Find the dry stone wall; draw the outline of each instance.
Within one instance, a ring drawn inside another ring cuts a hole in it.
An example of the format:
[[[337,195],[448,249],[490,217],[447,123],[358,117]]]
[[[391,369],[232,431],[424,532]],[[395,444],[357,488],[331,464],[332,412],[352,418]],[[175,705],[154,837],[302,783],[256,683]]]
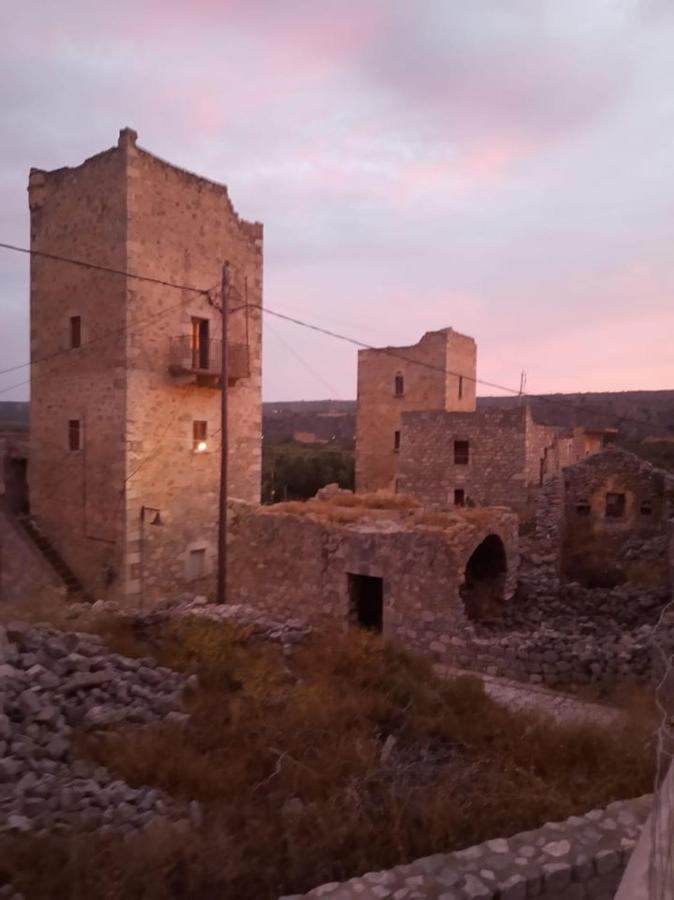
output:
[[[304,895],[286,896],[280,900],[426,900],[521,900],[534,897],[544,900],[612,900],[653,801],[649,795],[637,799],[612,803],[605,809],[592,811],[583,816],[574,816],[561,823],[549,823],[537,830],[518,834],[509,838],[498,838],[450,854],[436,854],[387,871],[371,872],[342,883],[325,884]]]

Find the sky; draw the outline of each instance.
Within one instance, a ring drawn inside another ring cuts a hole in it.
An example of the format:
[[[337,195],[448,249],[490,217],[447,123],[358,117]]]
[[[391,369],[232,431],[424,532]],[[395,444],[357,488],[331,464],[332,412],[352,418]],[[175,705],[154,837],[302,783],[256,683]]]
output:
[[[516,388],[525,370],[529,392],[674,388],[674,0],[133,0],[105,4],[0,0],[0,241],[27,246],[29,239],[26,188],[29,169],[74,165],[115,143],[121,126],[137,130],[139,145],[176,164],[226,184],[238,213],[265,225],[265,305],[376,346],[413,344],[427,330],[450,326],[478,340],[478,378]],[[269,317],[264,331],[264,398],[274,400],[356,397],[356,348]],[[28,361],[28,267],[26,258],[0,250],[0,370]],[[0,400],[27,398],[26,369],[0,375]]]

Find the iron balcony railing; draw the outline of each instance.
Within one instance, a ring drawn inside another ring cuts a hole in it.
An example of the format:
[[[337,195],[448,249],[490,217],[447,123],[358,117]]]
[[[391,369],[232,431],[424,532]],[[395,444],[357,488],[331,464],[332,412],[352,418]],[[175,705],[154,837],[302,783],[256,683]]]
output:
[[[195,343],[191,335],[181,335],[170,339],[169,350],[169,373],[175,376],[192,375],[206,377],[211,381],[220,379],[222,364],[222,340],[214,339]],[[227,367],[229,380],[237,380],[249,376],[249,366],[248,347],[244,344],[229,342],[228,347]]]

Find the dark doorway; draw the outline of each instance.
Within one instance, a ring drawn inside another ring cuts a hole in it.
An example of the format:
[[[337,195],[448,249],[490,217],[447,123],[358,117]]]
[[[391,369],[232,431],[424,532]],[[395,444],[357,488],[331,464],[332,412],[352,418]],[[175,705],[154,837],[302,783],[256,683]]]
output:
[[[5,457],[5,471],[6,499],[8,511],[15,515],[27,515],[29,511],[27,475],[27,460],[22,458]]]
[[[348,579],[350,606],[350,618],[352,623],[362,628],[381,633],[383,628],[383,578],[362,575],[348,574]]]
[[[464,583],[460,591],[468,617],[475,621],[497,618],[502,615],[507,564],[505,549],[501,539],[493,534],[485,538],[472,554],[466,566]]]

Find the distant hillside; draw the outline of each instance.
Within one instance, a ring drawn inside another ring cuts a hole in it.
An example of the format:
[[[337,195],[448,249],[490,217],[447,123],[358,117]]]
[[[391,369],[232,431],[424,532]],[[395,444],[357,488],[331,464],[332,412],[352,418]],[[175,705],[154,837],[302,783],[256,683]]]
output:
[[[647,437],[674,437],[674,390],[652,391],[607,392],[546,395],[529,399],[535,421],[539,423],[569,427],[575,425],[590,427],[617,427],[625,439],[638,440]],[[354,440],[356,401],[326,401],[297,401],[263,404],[263,428],[265,440],[273,442],[292,439],[295,433],[315,434],[318,440]],[[477,401],[478,408],[511,407],[523,402],[518,396],[504,397],[479,397]]]

